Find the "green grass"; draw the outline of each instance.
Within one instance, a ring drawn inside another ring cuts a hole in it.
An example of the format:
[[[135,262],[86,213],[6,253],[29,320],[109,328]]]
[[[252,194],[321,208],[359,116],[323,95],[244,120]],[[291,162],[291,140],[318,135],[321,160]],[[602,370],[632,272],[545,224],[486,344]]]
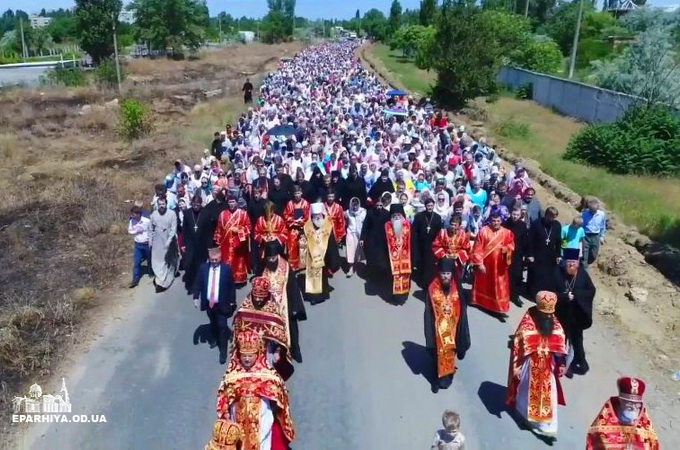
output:
[[[428,72],[416,68],[412,58],[406,58],[402,56],[402,52],[398,50],[394,51],[390,50],[389,46],[379,43],[372,46],[369,52],[373,54],[377,60],[381,62],[384,67],[391,72],[397,80],[410,91],[420,96],[428,94],[431,86],[435,82],[436,74],[433,72]]]
[[[562,158],[571,136],[585,126],[533,102],[514,99],[511,94],[505,93],[494,104],[487,104],[481,98],[474,102],[476,107],[487,110],[489,119],[486,124],[495,140],[519,156],[536,160],[544,172],[562,182],[581,195],[593,195],[599,198],[626,224],[633,225],[653,239],[680,247],[680,184],[678,178],[662,178],[650,176],[636,176],[612,174],[601,168],[581,165]],[[378,60],[377,68],[386,67],[391,71],[390,77],[401,81],[402,87],[411,91],[421,91],[426,80],[434,80],[433,74],[420,70],[411,63],[397,60],[385,45],[374,45],[367,50],[366,57]],[[562,218],[565,222],[571,218]]]

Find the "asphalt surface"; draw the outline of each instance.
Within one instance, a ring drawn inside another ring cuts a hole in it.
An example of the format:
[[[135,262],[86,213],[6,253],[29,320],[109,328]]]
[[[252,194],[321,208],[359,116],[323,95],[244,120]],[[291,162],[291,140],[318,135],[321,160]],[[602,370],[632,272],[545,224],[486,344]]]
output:
[[[48,71],[51,67],[24,67],[20,68],[4,68],[0,69],[0,87],[4,85],[8,85],[25,84],[31,86],[39,84],[40,77]]]
[[[392,306],[375,296],[366,296],[364,282],[357,275],[348,280],[341,272],[330,281],[334,289],[328,302],[307,308],[309,320],[300,324],[303,359],[289,383],[293,416],[299,437],[292,447],[296,450],[411,450],[428,449],[445,408],[460,412],[469,450],[522,449],[545,449],[549,446],[515,424],[503,407],[509,354],[507,343],[523,312],[514,306],[507,324],[474,310],[469,311],[472,345],[450,389],[433,394],[427,379],[435,370],[424,348],[422,301],[412,295],[404,306]],[[14,446],[21,449],[160,449],[202,449],[209,439],[214,421],[216,391],[225,367],[218,364],[218,352],[196,338],[196,331],[208,323],[205,314],[196,310],[178,282],[166,294],[154,294],[147,280],[134,292],[135,300],[118,314],[112,315],[89,351],[78,357],[63,374],[55,374],[55,386],[43,387],[45,392],[58,391],[62,376],[66,378],[74,414],[105,414],[107,422],[96,424],[76,423],[34,424]],[[622,374],[635,374],[634,368],[615,346],[615,337],[597,322],[585,337],[592,369],[587,376],[563,381],[568,406],[559,408],[559,437],[551,448],[568,450],[583,449],[586,429],[608,396],[615,394],[615,379]],[[675,440],[673,432],[664,427],[663,414],[651,412],[662,439]],[[241,300],[247,292],[242,288],[237,295]]]

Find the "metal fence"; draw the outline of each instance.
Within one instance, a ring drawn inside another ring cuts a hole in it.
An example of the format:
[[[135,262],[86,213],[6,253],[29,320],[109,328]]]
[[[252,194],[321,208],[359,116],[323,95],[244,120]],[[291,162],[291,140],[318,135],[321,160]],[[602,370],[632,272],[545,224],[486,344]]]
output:
[[[588,123],[613,123],[624,114],[626,110],[641,99],[625,94],[543,74],[506,66],[501,68],[498,77],[499,83],[513,90],[530,85],[532,90],[532,99],[541,105],[552,108],[562,114],[573,117]]]

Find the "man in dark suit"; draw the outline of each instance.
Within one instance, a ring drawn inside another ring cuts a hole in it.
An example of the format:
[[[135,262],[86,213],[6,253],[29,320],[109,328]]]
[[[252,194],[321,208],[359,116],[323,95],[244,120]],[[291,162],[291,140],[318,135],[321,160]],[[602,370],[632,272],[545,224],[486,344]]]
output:
[[[225,364],[227,357],[227,349],[230,333],[228,321],[236,309],[235,286],[232,271],[229,265],[221,263],[221,253],[219,248],[210,248],[209,253],[209,261],[201,265],[194,283],[193,292],[194,306],[202,311],[206,311],[210,322],[211,330],[213,334],[213,340],[211,347],[218,346],[220,364]]]

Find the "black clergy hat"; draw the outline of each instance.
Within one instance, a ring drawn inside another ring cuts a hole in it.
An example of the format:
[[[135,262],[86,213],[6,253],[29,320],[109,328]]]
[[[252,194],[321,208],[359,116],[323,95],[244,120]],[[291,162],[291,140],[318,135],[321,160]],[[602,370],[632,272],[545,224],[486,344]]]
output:
[[[575,249],[567,248],[568,249],[564,249],[564,259],[567,261],[579,261],[580,257],[580,251],[579,249]]]
[[[405,212],[402,204],[392,204],[390,207],[390,216],[394,215],[395,214],[400,214],[405,217]]]
[[[441,260],[439,272],[442,273],[452,273],[454,269],[454,259],[450,258],[444,258]]]
[[[265,243],[264,252],[264,256],[267,257],[277,256],[281,254],[281,247],[279,242],[275,240],[273,241],[269,241]]]

